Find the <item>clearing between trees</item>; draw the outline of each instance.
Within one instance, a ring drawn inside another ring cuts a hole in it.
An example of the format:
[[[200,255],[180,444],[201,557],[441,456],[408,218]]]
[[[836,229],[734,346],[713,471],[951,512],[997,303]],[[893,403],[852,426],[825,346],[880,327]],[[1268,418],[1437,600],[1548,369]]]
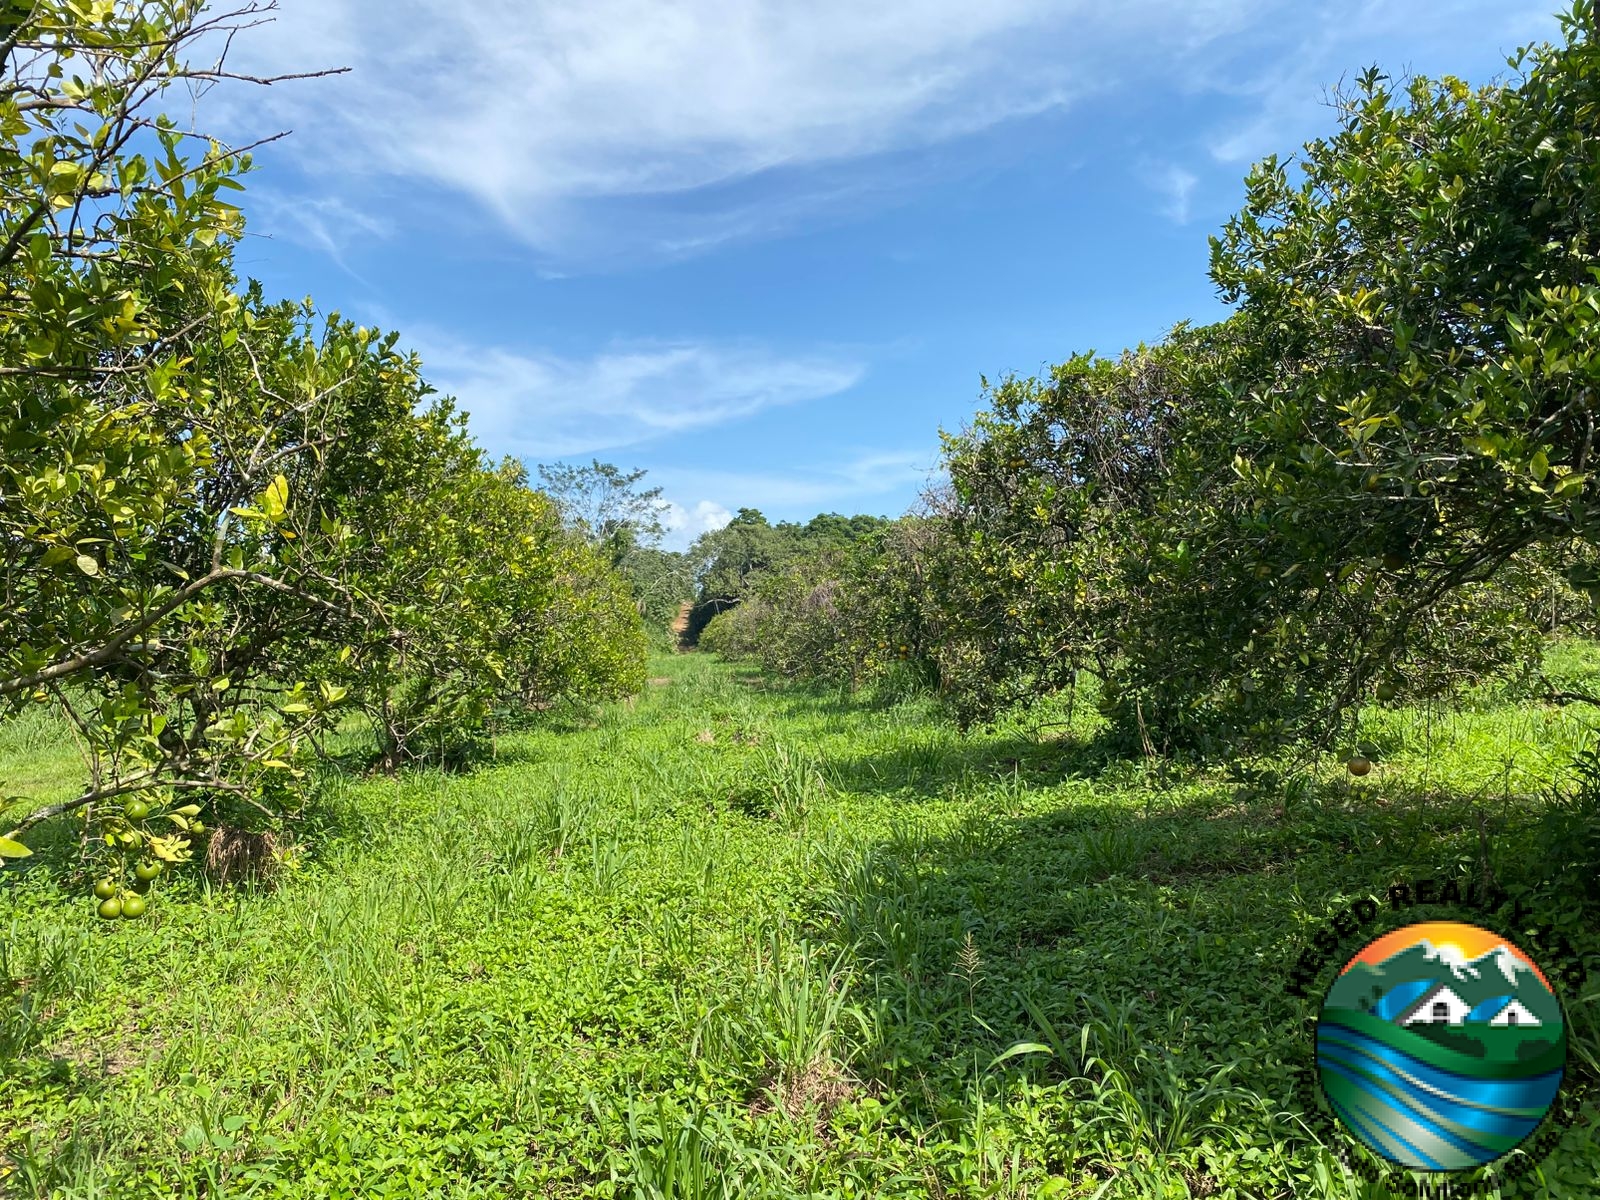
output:
[[[1263,1196],[1360,1196],[1297,1118],[1291,1072],[1303,1049],[1305,1005],[1284,990],[1296,955],[1337,906],[1403,879],[1494,880],[1513,891],[1555,869],[1586,802],[1551,804],[1550,789],[1590,732],[1578,714],[1482,695],[1459,712],[1395,708],[1365,718],[1376,766],[1357,781],[1334,758],[1277,781],[1114,756],[1095,737],[1104,720],[1083,702],[962,738],[918,694],[857,696],[773,683],[705,655],[657,656],[649,670],[673,680],[626,705],[549,714],[546,726],[501,738],[494,761],[465,775],[417,768],[389,777],[329,768],[297,856],[268,889],[215,888],[192,874],[166,876],[145,920],[86,923],[75,849],[64,836],[15,866],[0,920],[0,1186],[15,1196]],[[71,741],[40,718],[0,730],[0,768],[44,799],[72,790]],[[1581,1196],[1600,1175],[1600,1130],[1590,1116],[1510,1196]],[[1600,1046],[1590,1006],[1572,1006],[1570,1071],[1593,1080]],[[1600,661],[1584,643],[1558,645],[1547,668],[1589,687]]]

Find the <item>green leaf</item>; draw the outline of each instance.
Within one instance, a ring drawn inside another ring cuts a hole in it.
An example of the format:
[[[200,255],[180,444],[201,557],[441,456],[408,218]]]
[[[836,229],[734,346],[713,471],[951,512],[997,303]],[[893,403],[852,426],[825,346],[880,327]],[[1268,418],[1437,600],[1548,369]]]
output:
[[[1581,492],[1587,478],[1585,473],[1575,472],[1563,477],[1553,490],[1553,494],[1558,498],[1574,492]]]
[[[1012,1046],[994,1058],[990,1064],[990,1069],[1009,1059],[1027,1054],[1042,1053],[1053,1056],[1054,1052],[1050,1046],[1034,1042],[1020,1042]]]
[[[77,555],[75,559],[75,565],[85,574],[92,577],[98,575],[100,571],[100,566],[97,560],[88,555]]]
[[[257,499],[259,505],[269,519],[275,523],[282,520],[286,512],[289,494],[289,485],[285,476],[279,474]]]
[[[32,851],[20,842],[9,836],[0,836],[0,858],[23,858],[31,855]]]

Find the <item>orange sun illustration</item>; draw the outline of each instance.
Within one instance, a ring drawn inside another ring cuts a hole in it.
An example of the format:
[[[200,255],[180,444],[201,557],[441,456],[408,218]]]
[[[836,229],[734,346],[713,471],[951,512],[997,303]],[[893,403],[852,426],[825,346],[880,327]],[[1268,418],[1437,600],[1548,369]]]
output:
[[[1518,960],[1531,968],[1548,990],[1550,984],[1538,967],[1526,954],[1504,937],[1476,926],[1458,922],[1438,921],[1409,925],[1378,938],[1359,951],[1343,968],[1341,975],[1361,961],[1375,966],[1392,956],[1424,941],[1428,941],[1446,962],[1467,963],[1503,945]]]

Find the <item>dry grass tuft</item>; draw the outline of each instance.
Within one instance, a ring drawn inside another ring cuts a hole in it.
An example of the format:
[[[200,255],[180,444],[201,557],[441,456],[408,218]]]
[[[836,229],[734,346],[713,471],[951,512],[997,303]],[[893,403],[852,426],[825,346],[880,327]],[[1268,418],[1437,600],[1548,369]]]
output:
[[[257,833],[225,826],[216,826],[210,835],[204,861],[204,870],[212,881],[219,884],[237,883],[249,880],[269,884],[277,875],[280,865],[278,841],[271,832]]]
[[[777,1074],[770,1077],[749,1104],[750,1115],[755,1118],[780,1108],[790,1119],[796,1119],[809,1112],[814,1114],[816,1128],[823,1128],[835,1108],[851,1098],[856,1092],[856,1081],[828,1055],[822,1055],[810,1062],[805,1069],[792,1075]]]

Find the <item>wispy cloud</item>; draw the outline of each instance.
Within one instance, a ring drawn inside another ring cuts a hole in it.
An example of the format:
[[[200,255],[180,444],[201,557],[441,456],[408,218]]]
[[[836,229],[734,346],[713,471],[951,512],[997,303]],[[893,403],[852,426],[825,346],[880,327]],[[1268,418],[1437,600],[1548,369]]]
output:
[[[425,377],[441,392],[456,396],[471,416],[471,426],[478,440],[498,453],[551,459],[633,445],[665,435],[726,424],[769,408],[832,396],[854,386],[866,372],[859,362],[816,355],[785,355],[757,345],[689,342],[643,342],[613,347],[588,358],[472,345],[426,330],[408,339],[423,359]]]
[[[1143,172],[1148,183],[1161,199],[1160,212],[1170,220],[1179,225],[1187,224],[1191,214],[1190,201],[1199,179],[1195,173],[1175,163],[1147,164]]]
[[[801,469],[769,472],[667,467],[652,469],[649,482],[663,486],[668,498],[679,497],[677,503],[685,508],[708,506],[722,508],[753,507],[772,514],[808,515],[827,510],[859,511],[864,507],[877,511],[886,499],[895,510],[906,508],[921,485],[931,480],[937,469],[938,455],[936,448],[897,450],[865,450],[832,463]],[[683,497],[703,497],[692,502]]]
[[[1127,0],[1115,7],[1084,0],[908,0],[888,6],[829,0],[798,6],[779,0],[478,0],[311,0],[286,5],[273,25],[237,42],[238,65],[265,72],[349,64],[352,74],[224,99],[228,120],[252,130],[271,120],[296,129],[290,152],[318,182],[342,181],[353,196],[362,176],[389,175],[468,194],[533,247],[556,256],[603,240],[589,235],[598,221],[642,251],[682,253],[774,229],[771,201],[780,194],[791,218],[862,186],[863,179],[810,178],[814,169],[946,142],[1015,119],[1063,108],[1085,95],[1117,86],[1163,58],[1189,55],[1236,28],[1269,0]],[[639,196],[663,199],[656,222],[606,221],[613,205]],[[758,205],[736,194],[740,185],[765,179],[773,185]]]
[[[1205,143],[1215,161],[1233,167],[1274,153],[1291,154],[1303,141],[1329,130],[1331,95],[1374,61],[1389,75],[1443,69],[1461,73],[1460,63],[1482,58],[1485,49],[1510,52],[1518,46],[1557,36],[1559,30],[1548,0],[1431,0],[1423,13],[1415,5],[1368,0],[1358,4],[1302,7],[1296,20],[1280,26],[1268,25],[1233,43],[1231,56],[1195,59],[1190,64],[1190,83],[1197,90],[1236,96],[1246,101],[1245,114],[1210,132]]]
[[[1409,61],[1384,61],[1396,71],[1416,62],[1481,62],[1485,45],[1506,48],[1556,31],[1548,0],[1363,0],[1330,5],[1281,0],[900,0],[890,5],[841,0],[484,0],[288,0],[274,23],[237,40],[234,64],[260,74],[348,64],[350,75],[246,91],[217,89],[206,110],[240,136],[291,127],[296,136],[270,150],[276,161],[294,163],[314,195],[337,196],[347,212],[375,209],[374,187],[415,223],[496,224],[534,251],[546,273],[688,256],[878,206],[917,191],[918,154],[951,146],[941,169],[960,170],[959,139],[1007,122],[1068,108],[1086,97],[1153,87],[1236,99],[1232,115],[1187,135],[1210,152],[1210,170],[1230,174],[1241,161],[1292,149],[1329,123],[1319,103],[1326,85],[1401,45]],[[1168,216],[1187,220],[1194,161],[1167,177]],[[311,210],[305,236],[337,254],[328,216]],[[448,211],[448,197],[475,200],[474,212]]]
[[[336,196],[313,197],[288,195],[270,188],[251,188],[250,234],[274,237],[281,236],[290,241],[322,251],[338,266],[362,282],[368,282],[347,265],[344,252],[358,239],[383,239],[394,235],[395,226],[392,220],[354,207]]]

